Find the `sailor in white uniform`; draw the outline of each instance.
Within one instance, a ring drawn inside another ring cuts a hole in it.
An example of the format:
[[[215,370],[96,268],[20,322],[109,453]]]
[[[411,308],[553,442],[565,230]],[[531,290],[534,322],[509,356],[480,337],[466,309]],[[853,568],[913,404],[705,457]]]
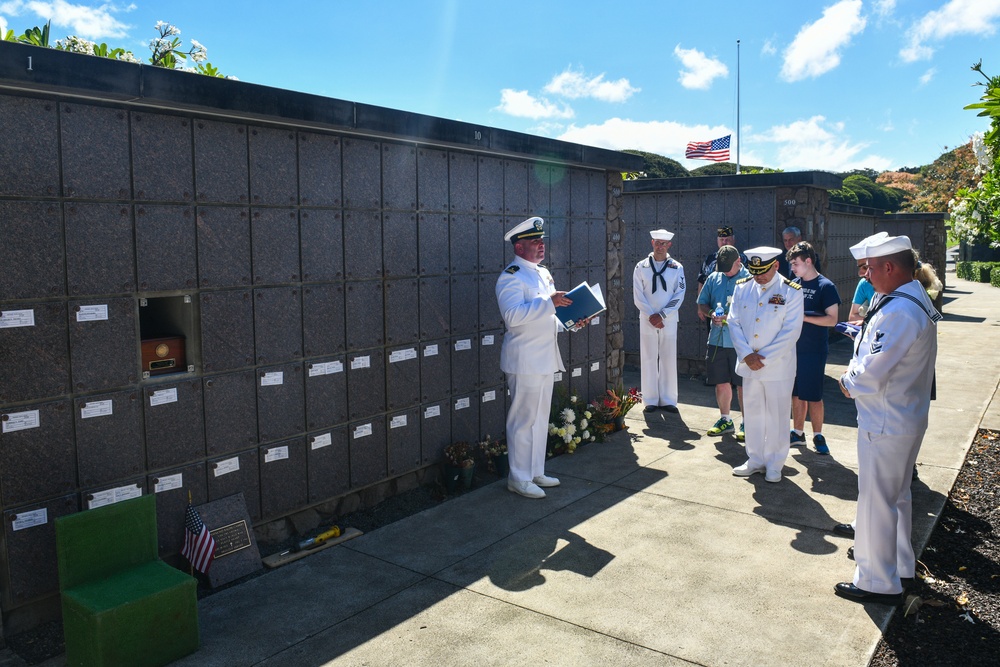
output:
[[[846,599],[898,604],[906,584],[912,583],[915,570],[915,555],[911,544],[912,506],[910,486],[914,464],[926,429],[937,350],[936,324],[941,318],[920,283],[912,278],[916,266],[908,236],[890,237],[871,240],[865,245],[866,276],[877,292],[855,344],[854,355],[839,383],[844,394],[854,399],[858,413],[858,475],[859,495],[856,518],[854,554],[856,568],[853,581],[836,584],[835,592]]]
[[[530,498],[545,498],[545,493],[541,487],[559,486],[559,480],[544,474],[549,415],[555,372],[565,370],[557,342],[557,333],[562,328],[555,315],[555,307],[572,304],[563,291],[557,291],[550,273],[539,264],[545,256],[544,221],[539,217],[533,217],[512,228],[503,238],[513,243],[515,258],[500,275],[496,284],[498,306],[506,326],[506,330],[501,349],[501,370],[506,373],[511,402],[506,421],[509,462],[508,490]]]
[[[677,376],[677,337],[678,311],[684,299],[686,287],[682,264],[670,257],[669,252],[674,234],[664,229],[650,231],[653,252],[636,264],[633,274],[633,293],[635,305],[639,312],[641,375],[641,390],[646,412],[655,411],[658,407],[670,412],[677,412],[678,389]]]
[[[781,480],[782,468],[790,447],[789,431],[787,426],[796,369],[796,345],[803,323],[803,298],[800,286],[777,272],[777,259],[781,251],[771,247],[759,247],[745,251],[748,258],[747,270],[753,275],[737,282],[727,320],[732,341],[738,360],[735,371],[744,379],[744,419],[747,462],[732,469],[734,475],[745,477],[764,471],[766,481],[775,483]]]

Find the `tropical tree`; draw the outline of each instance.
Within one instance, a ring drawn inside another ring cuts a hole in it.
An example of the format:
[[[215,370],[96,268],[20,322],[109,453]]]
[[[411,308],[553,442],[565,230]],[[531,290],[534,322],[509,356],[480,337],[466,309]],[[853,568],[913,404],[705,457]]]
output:
[[[990,129],[984,134],[976,133],[972,138],[971,149],[976,159],[975,174],[978,180],[973,186],[959,189],[949,203],[953,232],[957,236],[972,242],[989,241],[995,246],[1000,246],[1000,76],[991,77],[983,73],[981,61],[972,66],[972,70],[982,75],[986,83],[976,82],[985,88],[980,102],[968,105],[964,109],[981,111],[978,116],[990,118]]]

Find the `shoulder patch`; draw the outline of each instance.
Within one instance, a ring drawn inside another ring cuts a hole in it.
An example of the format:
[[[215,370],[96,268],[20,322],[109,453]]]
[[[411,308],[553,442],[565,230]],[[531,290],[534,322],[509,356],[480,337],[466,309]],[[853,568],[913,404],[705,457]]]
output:
[[[783,277],[783,280],[785,284],[797,290],[802,290],[802,285]]]
[[[748,276],[748,277],[743,278],[736,281],[736,284],[739,285],[747,282],[751,280],[752,280],[752,276]]]
[[[667,263],[668,268],[676,269],[680,268],[680,264],[671,258],[668,258]]]
[[[506,268],[504,272],[512,275],[516,273],[520,268],[518,265],[511,265]]]

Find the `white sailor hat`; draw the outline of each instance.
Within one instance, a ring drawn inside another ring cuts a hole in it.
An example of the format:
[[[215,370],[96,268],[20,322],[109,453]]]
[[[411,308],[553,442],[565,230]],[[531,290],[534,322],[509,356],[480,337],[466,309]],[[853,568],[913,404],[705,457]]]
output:
[[[866,246],[866,258],[872,258],[882,257],[913,249],[908,236],[903,235],[899,236],[888,236],[871,243]]]
[[[535,216],[528,219],[520,223],[505,234],[504,240],[515,243],[519,240],[529,238],[545,238],[543,227],[545,221],[540,217]]]
[[[783,251],[772,247],[763,246],[751,249],[745,252],[748,261],[746,267],[751,274],[758,275],[766,273],[776,262],[778,257]]]
[[[850,251],[855,260],[862,260],[866,258],[866,249],[869,244],[877,242],[889,236],[888,233],[883,231],[865,238],[858,243],[850,247]]]
[[[673,233],[668,231],[664,229],[659,229],[655,230],[651,230],[650,233],[651,238],[655,240],[671,241],[674,235]]]

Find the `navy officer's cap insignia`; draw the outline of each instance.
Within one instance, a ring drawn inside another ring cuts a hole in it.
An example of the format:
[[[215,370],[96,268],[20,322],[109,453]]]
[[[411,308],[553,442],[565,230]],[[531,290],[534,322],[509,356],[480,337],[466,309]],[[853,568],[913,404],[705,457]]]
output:
[[[534,227],[537,231],[541,231],[543,228],[543,222],[541,218],[535,218],[534,223]]]

